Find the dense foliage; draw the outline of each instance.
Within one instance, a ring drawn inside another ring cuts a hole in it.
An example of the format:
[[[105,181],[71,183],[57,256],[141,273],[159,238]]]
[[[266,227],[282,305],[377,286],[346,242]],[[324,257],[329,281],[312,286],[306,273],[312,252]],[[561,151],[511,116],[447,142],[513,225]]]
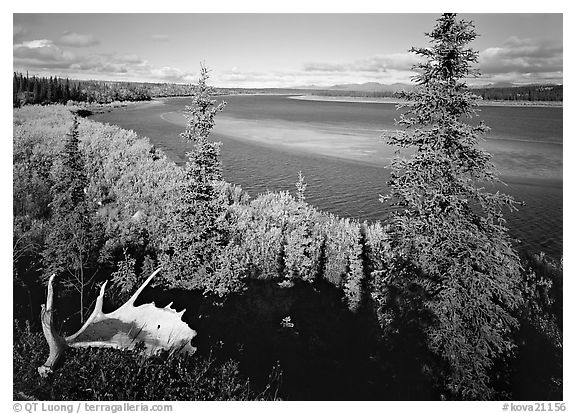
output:
[[[473,89],[473,92],[486,100],[520,101],[555,101],[553,102],[563,101],[563,85],[527,85],[525,86],[495,87],[478,87]]]
[[[526,85],[524,86],[510,86],[502,87],[498,86],[470,87],[471,91],[485,100],[492,101],[549,102],[559,102],[563,101],[563,85]],[[363,97],[375,98],[392,97],[398,97],[399,94],[393,90],[369,90],[357,91],[352,89],[346,90],[330,89],[320,90],[309,90],[305,92],[318,96]],[[412,90],[412,85],[406,85],[405,91]]]
[[[211,295],[201,299],[189,292],[167,293],[165,303],[152,295],[147,297],[162,307],[180,296],[180,306],[189,310],[184,318],[198,333],[200,354],[224,342],[227,357],[240,361],[240,371],[263,385],[277,360],[284,372],[282,388],[290,398],[332,398],[393,399],[440,398],[439,378],[443,378],[442,361],[429,351],[426,339],[419,333],[426,314],[406,312],[419,296],[394,296],[379,308],[380,274],[395,265],[388,226],[339,218],[316,210],[305,201],[304,180],[300,180],[295,196],[287,192],[262,194],[252,199],[238,187],[220,181],[214,188],[226,214],[222,217],[227,234],[221,265],[232,272],[218,284],[229,292],[223,304],[212,305]],[[171,213],[185,172],[133,132],[80,118],[78,122],[79,147],[88,181],[86,193],[92,223],[101,226],[98,261],[100,270],[93,284],[111,278],[109,311],[120,304],[158,265],[162,243],[171,231]],[[29,106],[14,111],[14,317],[28,320],[38,329],[39,304],[44,300],[43,279],[43,255],[50,226],[53,179],[61,153],[74,128],[74,115],[64,106],[40,107]],[[496,360],[492,369],[501,379],[493,385],[501,397],[509,394],[510,398],[561,398],[561,268],[544,258],[525,268],[535,272],[523,274],[526,296],[532,298],[514,313],[522,325],[516,336],[517,354]],[[78,327],[78,296],[59,289],[59,319],[68,333]],[[96,293],[91,287],[86,291],[88,307]],[[543,347],[550,350],[544,358],[537,350]],[[528,397],[523,390],[538,386]],[[39,380],[30,378],[29,386],[37,386]]]
[[[145,357],[137,347],[134,351],[126,351],[110,349],[74,349],[70,351],[62,365],[50,380],[39,380],[36,367],[42,364],[48,351],[46,341],[42,334],[31,331],[30,327],[16,323],[14,329],[14,385],[18,392],[14,394],[14,399],[28,398],[57,401],[63,400],[78,401],[92,400],[103,401],[159,401],[190,400],[224,401],[237,400],[269,400],[278,398],[278,376],[271,376],[268,384],[260,390],[254,389],[248,380],[240,375],[238,363],[231,360],[220,360],[215,356],[199,357],[163,354],[149,358]]]
[[[25,76],[21,73],[14,73],[13,80],[13,107],[19,107],[26,104],[41,104],[60,103],[65,104],[69,101],[80,102],[110,103],[116,101],[135,101],[150,100],[151,96],[146,85],[126,82],[85,81],[65,79],[54,77]]]
[[[146,101],[153,98],[179,96],[195,96],[195,85],[166,83],[108,81],[64,79],[55,76],[51,77],[32,76],[14,72],[13,77],[13,106],[18,107],[28,104],[40,104],[44,105],[55,103],[82,102],[104,104],[129,101]],[[213,88],[213,94],[218,95],[265,93],[275,94],[280,93],[304,94],[308,90],[296,89],[262,88]]]

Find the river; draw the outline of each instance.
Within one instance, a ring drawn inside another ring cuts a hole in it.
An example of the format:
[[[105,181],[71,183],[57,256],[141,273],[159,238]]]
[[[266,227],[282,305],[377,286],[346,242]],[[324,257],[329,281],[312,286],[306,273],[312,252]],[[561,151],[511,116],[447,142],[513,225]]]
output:
[[[225,180],[240,185],[253,196],[266,191],[295,191],[298,171],[302,171],[308,186],[306,191],[307,201],[325,211],[362,220],[385,220],[388,210],[378,201],[379,195],[387,192],[388,165],[395,152],[381,137],[395,130],[394,119],[400,116],[393,103],[330,102],[298,100],[282,95],[235,95],[222,97],[227,103],[225,111],[217,115],[213,138],[222,142],[221,155]],[[511,235],[521,241],[520,247],[533,252],[541,251],[558,258],[562,256],[563,236],[562,225],[562,169],[563,131],[561,107],[524,107],[484,106],[475,122],[482,120],[492,129],[481,146],[493,155],[493,161],[506,185],[497,188],[526,203],[517,212],[505,213]],[[167,98],[147,103],[141,103],[93,116],[94,120],[118,125],[146,137],[178,164],[183,164],[191,147],[178,136],[186,124],[182,111],[191,98]]]

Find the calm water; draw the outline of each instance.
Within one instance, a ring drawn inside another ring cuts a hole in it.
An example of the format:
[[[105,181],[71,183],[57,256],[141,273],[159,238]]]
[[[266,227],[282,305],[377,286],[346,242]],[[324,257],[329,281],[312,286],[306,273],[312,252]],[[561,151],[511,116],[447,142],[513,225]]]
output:
[[[394,119],[399,116],[394,104],[321,102],[290,99],[285,96],[228,96],[226,110],[217,117],[214,137],[223,143],[221,156],[226,180],[240,185],[252,195],[267,191],[293,190],[299,170],[306,176],[308,201],[323,210],[363,220],[384,220],[387,210],[378,200],[378,195],[386,193],[387,168],[394,151],[379,138],[381,134],[394,129]],[[522,240],[522,245],[533,251],[543,251],[557,257],[562,256],[562,108],[548,107],[483,107],[480,116],[492,129],[482,146],[494,155],[493,160],[508,185],[503,190],[526,204],[520,211],[506,215],[512,235]],[[185,163],[185,152],[190,149],[179,137],[185,122],[181,112],[190,99],[172,98],[158,103],[137,105],[107,113],[95,115],[93,119],[131,129],[144,136],[179,164]]]

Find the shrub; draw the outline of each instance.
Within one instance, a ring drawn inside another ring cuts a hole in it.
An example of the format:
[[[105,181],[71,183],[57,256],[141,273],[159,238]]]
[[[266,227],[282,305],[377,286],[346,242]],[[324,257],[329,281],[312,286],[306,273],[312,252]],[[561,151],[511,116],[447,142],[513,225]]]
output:
[[[212,356],[205,357],[163,354],[151,357],[147,357],[138,350],[132,351],[99,348],[69,349],[63,364],[47,379],[40,379],[36,369],[43,363],[48,353],[46,341],[41,333],[32,332],[29,327],[14,323],[14,391],[36,399],[45,400],[157,401],[162,400],[249,400],[278,398],[278,384],[272,381],[261,390],[252,389],[248,380],[240,374],[238,362],[230,360],[219,360]]]

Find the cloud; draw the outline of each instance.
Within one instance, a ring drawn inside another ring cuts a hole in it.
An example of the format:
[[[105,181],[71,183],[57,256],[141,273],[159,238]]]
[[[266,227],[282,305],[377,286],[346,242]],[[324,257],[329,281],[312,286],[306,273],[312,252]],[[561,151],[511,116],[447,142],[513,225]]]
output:
[[[181,70],[177,68],[169,67],[163,67],[159,68],[150,68],[150,74],[155,78],[166,82],[185,83],[195,83],[197,80],[197,74],[193,72],[189,72]]]
[[[482,77],[478,79],[469,79],[470,84],[485,84],[489,82],[542,83],[562,83],[563,61],[563,51],[562,46],[541,40],[523,39],[512,37],[501,46],[488,48],[480,52],[478,64]],[[327,80],[338,75],[342,78],[335,83],[347,83],[349,79],[356,83],[375,81],[386,84],[397,82],[409,82],[414,73],[411,68],[423,59],[413,53],[393,53],[395,54],[378,55],[352,61],[336,62],[308,62],[303,65],[301,79],[313,82],[311,75],[315,74],[322,77],[320,85],[326,85]]]
[[[405,71],[411,71],[411,67],[419,61],[419,58],[413,54],[405,53],[394,53],[396,54],[378,55],[364,59],[341,63],[309,62],[304,65],[303,70],[307,72],[362,72],[385,73],[390,70]]]
[[[170,39],[168,35],[162,34],[155,34],[150,36],[150,39],[157,42],[166,42],[170,41]]]
[[[50,40],[46,39],[27,41],[13,45],[13,50],[14,64],[27,67],[58,68],[66,68],[77,61],[77,57],[72,53],[61,49]]]
[[[14,24],[13,27],[13,43],[17,43],[19,42],[28,34],[28,30],[23,26],[18,24]]]
[[[482,74],[489,78],[512,80],[516,78],[523,80],[533,79],[534,82],[553,79],[562,83],[563,63],[563,46],[544,41],[537,41],[530,39],[520,39],[516,37],[511,37],[500,47],[491,47],[480,52],[479,60],[480,70]]]
[[[66,31],[58,40],[58,44],[65,46],[76,47],[88,47],[96,45],[100,43],[99,40],[95,39],[93,35],[89,34],[79,34],[74,32],[70,32]]]
[[[64,49],[50,40],[46,39],[40,39],[14,44],[13,49],[14,70],[32,70],[39,73],[49,73],[53,75],[65,76],[85,79],[122,80],[159,82],[188,83],[196,80],[196,74],[172,67],[156,67],[140,57],[133,54],[102,53],[81,55]]]
[[[256,71],[243,71],[236,68],[230,70],[214,73],[213,81],[214,85],[225,87],[270,88],[287,87],[287,88],[313,85],[321,87],[332,86],[336,84],[351,83],[380,82],[380,83],[389,84],[400,82],[409,82],[412,73],[391,69],[385,73],[381,72],[359,71],[337,71],[331,66],[324,67],[319,64],[315,69],[310,71],[311,67],[306,67],[307,70],[254,72]],[[331,70],[320,70],[322,68]]]
[[[421,58],[412,53],[390,53],[392,54],[377,55],[351,61],[334,63],[335,62],[308,62],[303,65],[299,78],[302,80],[296,84],[305,85],[330,86],[335,84],[352,83],[378,82],[383,84],[402,83],[409,83],[415,74],[412,70],[413,66],[422,60]]]

